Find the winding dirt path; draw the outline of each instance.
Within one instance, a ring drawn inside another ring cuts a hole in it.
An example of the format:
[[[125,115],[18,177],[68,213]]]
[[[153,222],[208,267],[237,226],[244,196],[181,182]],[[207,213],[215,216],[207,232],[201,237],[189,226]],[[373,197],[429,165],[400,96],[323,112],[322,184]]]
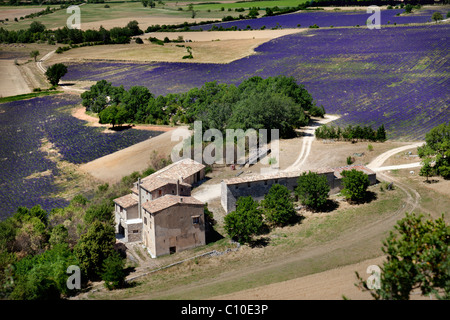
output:
[[[371,265],[381,265],[386,257],[381,256],[376,258],[310,275],[241,291],[225,295],[216,296],[212,299],[223,300],[302,300],[306,299],[319,300],[341,300],[343,295],[350,299],[363,300],[372,298],[368,292],[362,292],[354,286],[356,280],[354,271],[358,272],[363,278],[367,278],[366,268]],[[405,212],[412,212],[419,206],[421,196],[417,191],[384,172],[377,172],[377,179],[394,183],[394,188],[399,188],[405,195],[403,203],[394,211],[380,219],[366,225],[350,231],[346,231],[333,241],[310,248],[300,255],[295,255],[287,260],[283,259],[271,265],[270,268],[284,265],[296,260],[301,261],[318,258],[332,254],[335,250],[344,250],[351,247],[355,244],[378,238],[392,228]],[[372,170],[378,169],[391,156],[399,152],[421,145],[421,142],[390,150],[382,154],[372,161],[371,166]],[[412,299],[423,299],[423,296],[413,296]]]

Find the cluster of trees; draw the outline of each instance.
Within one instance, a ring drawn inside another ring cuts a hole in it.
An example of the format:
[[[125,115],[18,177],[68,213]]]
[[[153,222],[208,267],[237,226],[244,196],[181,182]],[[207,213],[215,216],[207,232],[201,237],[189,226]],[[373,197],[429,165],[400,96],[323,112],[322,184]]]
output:
[[[13,30],[10,31],[0,27],[0,43],[31,43],[41,41],[46,41],[49,43],[79,44],[84,43],[107,44],[117,44],[130,43],[131,37],[134,36],[143,34],[144,32],[140,29],[137,20],[132,20],[124,27],[115,27],[109,30],[107,30],[101,26],[98,30],[89,29],[84,31],[79,29],[70,29],[66,26],[55,30],[49,30],[40,22],[36,21],[32,22],[29,28],[15,31]]]
[[[253,237],[272,226],[284,226],[299,220],[295,209],[294,202],[295,200],[288,188],[278,184],[274,184],[261,202],[255,201],[251,196],[238,198],[235,211],[229,213],[224,219],[224,228],[229,236],[241,243],[248,243],[252,241]],[[330,189],[326,176],[309,171],[302,174],[298,179],[296,188],[294,192],[302,204],[312,211],[320,211],[326,208]],[[342,180],[343,188],[341,192],[349,202],[360,202],[365,199],[369,182],[368,176],[360,171],[353,169],[342,172],[343,179]]]
[[[370,126],[352,126],[350,125],[342,129],[340,127],[336,127],[332,125],[328,126],[327,125],[323,125],[316,129],[315,134],[317,138],[322,139],[329,139],[344,140],[348,141],[353,140],[359,140],[378,141],[382,142],[386,141],[386,132],[383,124],[375,130]]]
[[[135,172],[129,176],[124,177],[119,184],[111,186],[107,184],[99,186],[91,200],[87,200],[86,196],[78,195],[73,198],[69,205],[63,208],[56,208],[48,212],[37,206],[30,208],[19,207],[13,216],[0,222],[0,298],[5,299],[31,300],[38,299],[60,299],[76,294],[79,290],[66,286],[70,275],[67,271],[70,265],[79,267],[81,272],[81,290],[85,287],[89,280],[103,280],[108,290],[124,286],[126,273],[124,256],[122,252],[115,250],[114,209],[112,199],[127,194],[132,185],[138,178],[153,173],[154,169],[150,168],[141,173]]]
[[[284,186],[278,184],[274,184],[261,202],[254,201],[251,196],[245,197],[240,197],[237,201],[237,205],[236,210],[226,215],[224,219],[224,228],[229,236],[240,243],[248,243],[252,241],[252,237],[260,233],[269,226],[283,226],[296,220],[297,214],[294,207],[294,199],[288,189]]]
[[[430,130],[425,137],[425,144],[421,147],[418,148],[418,154],[422,161],[422,167],[419,174],[427,177],[427,182],[429,176],[439,175],[446,179],[450,179],[450,122],[444,123]]]
[[[265,79],[258,77],[253,77],[243,81],[239,86],[209,82],[205,83],[201,88],[194,88],[185,93],[173,94],[155,97],[146,87],[134,86],[127,91],[122,87],[115,87],[103,79],[81,95],[83,105],[88,110],[99,114],[101,123],[109,123],[113,125],[120,125],[126,123],[174,124],[181,123],[190,124],[197,120],[202,121],[204,131],[211,128],[217,129],[224,133],[226,129],[279,129],[281,138],[291,137],[295,135],[295,129],[308,124],[311,116],[323,116],[324,109],[315,105],[311,96],[303,86],[296,83],[293,77],[278,76]]]

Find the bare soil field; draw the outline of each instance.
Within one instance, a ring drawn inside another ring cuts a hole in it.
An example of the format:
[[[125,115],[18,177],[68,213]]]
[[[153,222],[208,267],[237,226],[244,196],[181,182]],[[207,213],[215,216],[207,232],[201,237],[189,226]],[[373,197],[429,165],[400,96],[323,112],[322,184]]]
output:
[[[228,63],[241,58],[254,54],[254,49],[265,42],[281,36],[302,31],[297,29],[285,29],[281,30],[261,30],[234,32],[221,31],[209,32],[191,32],[151,33],[140,37],[144,40],[144,44],[105,45],[72,49],[62,54],[54,54],[47,60],[47,65],[60,62],[95,60],[112,60],[121,61],[154,62],[179,62]],[[147,40],[150,36],[162,39],[167,36],[171,39],[176,39],[182,35],[184,39],[194,41],[187,43],[168,43],[163,46],[151,43]],[[186,48],[180,45],[189,46],[192,48],[193,59],[182,59],[187,53]]]
[[[170,154],[174,146],[180,142],[171,140],[173,130],[171,130],[142,142],[87,163],[80,166],[80,170],[83,172],[88,173],[100,181],[112,183],[118,182],[123,176],[128,175],[135,171],[143,171],[149,167],[150,159],[154,151],[167,158]]]
[[[9,19],[9,23],[14,24],[14,18],[18,19],[27,15],[44,10],[45,10],[46,7],[38,6],[34,7],[22,7],[18,8],[6,7],[1,9],[0,14],[0,20],[4,20]]]
[[[135,15],[133,19],[138,21],[141,29],[145,30],[146,26],[157,25],[166,25],[181,24],[185,22],[191,23],[198,22],[216,20],[211,18],[193,18],[195,19],[179,16],[159,16],[155,15],[149,16],[147,15],[143,16]],[[127,17],[128,18],[119,18],[115,19],[103,20],[92,22],[81,22],[81,29],[83,30],[94,29],[98,30],[102,26],[106,29],[110,29],[116,27],[123,27],[127,25],[131,18]]]
[[[31,91],[20,70],[18,66],[15,65],[14,60],[0,60],[0,74],[2,75],[0,79],[0,96],[2,97],[13,96],[28,93],[32,92]]]

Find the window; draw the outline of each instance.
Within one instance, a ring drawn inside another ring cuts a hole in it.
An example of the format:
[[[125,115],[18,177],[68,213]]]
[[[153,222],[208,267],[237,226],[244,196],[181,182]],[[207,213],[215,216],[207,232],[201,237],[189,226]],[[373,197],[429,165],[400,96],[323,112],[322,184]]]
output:
[[[144,224],[147,225],[147,219],[148,218],[144,217]]]
[[[162,190],[159,190],[158,193],[159,196],[163,195],[162,194]]]
[[[134,234],[139,232],[140,231],[136,229],[131,231],[133,232],[131,233],[135,233]]]
[[[193,224],[199,224],[200,222],[200,217],[198,216],[193,216],[192,218]]]
[[[247,186],[249,189],[251,185],[248,181]]]

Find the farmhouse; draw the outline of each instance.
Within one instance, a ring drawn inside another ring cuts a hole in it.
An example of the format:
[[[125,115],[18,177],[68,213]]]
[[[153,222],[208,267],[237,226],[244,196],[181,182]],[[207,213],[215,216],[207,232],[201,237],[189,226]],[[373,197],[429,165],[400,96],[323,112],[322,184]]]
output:
[[[172,253],[205,244],[205,224],[203,212],[204,203],[191,196],[192,185],[205,178],[205,165],[190,159],[182,159],[136,182],[131,190],[130,194],[114,199],[115,207],[115,219],[116,231],[123,242],[142,242],[147,248],[152,257]]]
[[[251,196],[254,200],[261,201],[270,189],[273,184],[278,184],[286,186],[289,190],[294,191],[297,185],[297,180],[303,171],[293,171],[291,172],[281,172],[276,174],[266,175],[254,175],[243,177],[238,177],[222,180],[221,185],[221,203],[224,210],[228,213],[236,209],[236,203],[238,198],[244,196]],[[352,165],[333,169],[329,168],[316,171],[317,173],[326,177],[329,185],[331,194],[338,193],[342,188],[341,182],[342,178],[341,173],[345,170],[350,170],[354,169],[362,171],[369,176],[369,181],[371,185],[376,183],[376,173],[364,166],[356,165]]]

